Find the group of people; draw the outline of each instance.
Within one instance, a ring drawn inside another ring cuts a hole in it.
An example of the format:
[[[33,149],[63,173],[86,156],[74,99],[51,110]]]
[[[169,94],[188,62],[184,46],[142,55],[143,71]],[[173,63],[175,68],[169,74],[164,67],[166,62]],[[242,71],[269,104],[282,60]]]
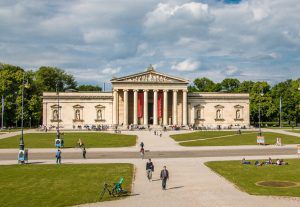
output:
[[[154,130],[154,135],[156,135],[162,137],[162,131],[160,131]]]
[[[166,185],[167,181],[169,178],[169,172],[166,168],[166,166],[165,165],[161,171],[160,176],[161,181],[162,179],[162,189],[165,190],[166,190]],[[152,181],[152,174],[154,171],[154,165],[150,158],[149,159],[146,164],[146,174],[149,181]],[[144,143],[142,141],[140,144],[140,148],[141,158],[144,159],[145,151],[144,147]]]
[[[286,162],[282,159],[278,159],[275,161],[272,160],[270,156],[269,159],[266,161],[262,161],[256,160],[254,163],[255,166],[271,165],[288,165],[288,162]],[[242,164],[251,164],[251,162],[250,161],[246,161],[246,160],[244,157],[242,160]]]
[[[167,181],[169,178],[169,172],[166,167],[167,166],[164,166],[160,173],[160,178],[162,182],[162,189],[165,190],[166,190]],[[154,165],[150,158],[146,164],[146,171],[147,177],[149,181],[152,181],[152,174],[154,171]]]

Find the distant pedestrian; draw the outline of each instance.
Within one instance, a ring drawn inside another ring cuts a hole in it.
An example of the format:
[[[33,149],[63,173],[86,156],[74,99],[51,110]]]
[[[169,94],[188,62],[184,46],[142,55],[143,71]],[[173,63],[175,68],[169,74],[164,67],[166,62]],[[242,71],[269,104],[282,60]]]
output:
[[[86,148],[84,147],[82,151],[83,158],[86,159]]]
[[[164,166],[163,169],[160,174],[160,178],[162,181],[162,189],[165,190],[166,190],[166,185],[167,181],[169,178],[169,173],[167,169],[166,170],[166,166]]]
[[[61,164],[61,152],[59,148],[56,153],[56,164]]]
[[[144,148],[144,143],[142,141],[140,144],[141,149],[142,148]]]
[[[140,149],[141,158],[144,159],[144,157],[145,151],[143,147]]]
[[[162,137],[162,132],[160,132],[160,137]]]

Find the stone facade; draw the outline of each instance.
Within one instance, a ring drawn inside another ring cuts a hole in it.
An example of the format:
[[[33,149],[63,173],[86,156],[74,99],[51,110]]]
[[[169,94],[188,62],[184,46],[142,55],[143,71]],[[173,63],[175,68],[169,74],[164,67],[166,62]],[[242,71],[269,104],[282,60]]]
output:
[[[211,128],[240,127],[249,127],[249,94],[215,93],[188,93],[187,88],[189,81],[176,77],[157,72],[150,66],[147,71],[119,78],[114,78],[111,80],[113,92],[64,92],[59,94],[47,92],[43,93],[43,124],[46,126],[55,126],[59,123],[60,127],[67,128],[80,128],[86,125],[106,125],[115,126],[117,125],[125,127],[129,125],[142,125],[146,126],[151,125],[155,127],[172,125],[183,126],[193,125],[198,126],[203,126]]]

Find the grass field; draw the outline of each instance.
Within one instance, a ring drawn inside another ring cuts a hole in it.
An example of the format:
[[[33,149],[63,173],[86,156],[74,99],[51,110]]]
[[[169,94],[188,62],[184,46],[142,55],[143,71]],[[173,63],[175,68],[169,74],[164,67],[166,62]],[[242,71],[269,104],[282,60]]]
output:
[[[285,130],[285,131],[297,133],[300,133],[300,129],[296,129],[292,130]]]
[[[75,147],[77,142],[79,138],[82,140],[86,147],[91,148],[98,148],[119,147],[123,147],[134,146],[136,143],[136,136],[132,135],[115,134],[107,133],[91,132],[93,133],[65,133],[63,137],[64,137],[64,144],[66,148]],[[33,133],[31,134],[24,134],[24,139],[26,148],[51,148],[55,147],[54,143],[56,135],[55,133]],[[0,139],[0,148],[18,148],[20,135],[12,137]]]
[[[185,146],[228,146],[249,145],[255,145],[257,144],[256,140],[257,132],[244,132],[243,131],[241,135],[237,135],[235,131],[201,131],[197,132],[183,134],[171,135],[174,140],[179,142],[180,145]],[[300,137],[291,136],[282,134],[269,132],[262,133],[265,137],[265,144],[275,144],[278,137],[282,139],[283,144],[300,144]],[[207,139],[205,140],[189,141],[190,140],[194,140],[196,139]],[[221,136],[226,136],[226,137],[217,138]],[[182,141],[187,141],[189,142],[180,142]],[[231,136],[227,136],[228,135],[233,135]]]
[[[260,186],[256,185],[257,182],[264,181],[285,181],[294,182],[300,184],[300,160],[296,159],[289,160],[285,160],[290,164],[288,165],[280,166],[272,165],[254,166],[254,160],[251,165],[242,165],[240,161],[225,161],[209,162],[204,164],[217,173],[224,177],[228,180],[236,185],[241,190],[253,195],[268,195],[285,196],[289,196],[300,197],[300,185],[294,187],[270,187]]]
[[[65,164],[67,165],[22,165],[0,166],[0,205],[8,207],[23,206],[23,207],[44,206],[55,207],[76,205],[86,203],[93,203],[99,201],[99,194],[104,181],[111,184],[118,181],[122,176],[124,179],[124,183],[123,188],[130,191],[133,175],[133,164],[93,164],[71,165]],[[102,200],[112,200],[117,198],[111,197],[107,193]]]
[[[9,132],[14,132],[21,131],[21,129],[19,128],[14,128],[12,129],[6,129],[0,130],[0,134],[2,132],[6,133]],[[31,128],[24,128],[24,132],[25,131]]]

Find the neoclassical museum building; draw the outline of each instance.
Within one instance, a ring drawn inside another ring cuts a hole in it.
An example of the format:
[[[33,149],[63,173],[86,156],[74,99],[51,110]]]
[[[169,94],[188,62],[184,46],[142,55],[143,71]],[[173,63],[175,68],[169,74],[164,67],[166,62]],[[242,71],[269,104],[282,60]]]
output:
[[[220,92],[214,93],[192,92],[188,92],[187,88],[190,81],[181,78],[172,76],[158,72],[150,65],[146,71],[122,77],[111,79],[112,88],[112,92],[78,92],[74,91],[57,93],[53,92],[43,92],[43,125],[48,127],[55,126],[59,123],[60,127],[67,129],[77,129],[87,125],[92,126],[106,125],[113,126],[126,127],[134,125],[159,127],[164,126],[198,126],[212,128],[228,128],[249,127],[249,94],[239,93],[226,93]]]

